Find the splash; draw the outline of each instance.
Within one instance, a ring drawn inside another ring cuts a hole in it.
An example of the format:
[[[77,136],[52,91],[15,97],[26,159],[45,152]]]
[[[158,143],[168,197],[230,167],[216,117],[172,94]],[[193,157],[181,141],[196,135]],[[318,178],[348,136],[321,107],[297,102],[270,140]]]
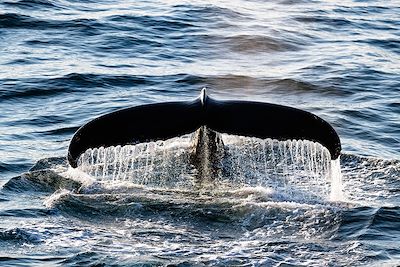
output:
[[[269,188],[275,192],[280,192],[282,198],[296,200],[312,199],[316,200],[330,199],[334,201],[343,200],[342,185],[339,159],[332,161],[329,151],[319,143],[303,140],[289,140],[283,141],[272,139],[263,139],[222,134],[223,147],[218,166],[212,166],[215,170],[209,173],[210,177],[199,177],[198,173],[205,174],[198,170],[198,164],[193,163],[193,155],[196,147],[194,133],[162,141],[142,143],[133,145],[89,149],[79,158],[78,169],[103,182],[128,182],[149,187],[184,189],[190,190],[204,188],[215,190],[230,189],[236,189],[248,186]],[[205,161],[204,165],[210,163]]]

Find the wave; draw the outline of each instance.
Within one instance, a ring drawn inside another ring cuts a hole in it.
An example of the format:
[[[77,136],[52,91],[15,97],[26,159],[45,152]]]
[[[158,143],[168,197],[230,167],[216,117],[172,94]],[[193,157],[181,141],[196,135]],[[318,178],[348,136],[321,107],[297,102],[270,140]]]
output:
[[[25,209],[7,209],[0,211],[0,216],[3,217],[15,217],[28,218],[32,218],[45,217],[50,215],[54,215],[56,213],[52,210],[45,209],[39,208],[27,208]]]
[[[161,93],[173,92],[178,90],[182,93],[188,94],[192,92],[188,86],[193,85],[198,85],[201,89],[203,78],[196,76],[184,74],[168,75],[164,76],[128,75],[114,75],[85,73],[71,73],[60,77],[46,78],[34,78],[14,80],[12,79],[6,79],[0,80],[4,84],[0,91],[0,101],[12,101],[20,99],[34,99],[40,97],[50,97],[68,94],[69,95],[73,93],[78,94],[85,94],[92,89],[100,89],[107,91],[114,87],[130,90],[136,87],[158,85],[163,84],[163,88],[154,89],[155,92]]]
[[[377,47],[381,48],[385,51],[390,51],[396,54],[396,55],[400,55],[400,42],[398,39],[394,38],[384,38],[380,39],[373,38],[369,39],[364,39],[357,42],[364,43]]]
[[[316,93],[319,95],[342,96],[348,94],[348,92],[339,88],[316,83],[308,82],[292,78],[275,79],[255,77],[242,75],[236,75],[228,74],[230,75],[207,76],[201,77],[200,82],[212,88],[216,88],[218,92],[223,91],[224,93],[237,94],[242,97],[246,94],[242,91],[244,90],[248,95],[250,90],[253,97],[263,95],[267,92],[288,93]]]
[[[67,266],[102,266],[111,265],[115,264],[116,260],[112,257],[102,255],[101,253],[97,253],[92,251],[88,252],[83,252],[75,254],[61,261],[58,262],[61,264]],[[133,264],[136,265],[136,262]]]
[[[260,228],[275,236],[290,236],[296,234],[305,238],[312,235],[317,236],[316,228],[320,235],[328,235],[329,230],[333,230],[340,219],[340,207],[328,203],[315,205],[297,203],[288,201],[273,201],[274,194],[265,189],[257,188],[246,188],[234,191],[211,195],[188,192],[165,190],[151,190],[137,187],[124,193],[118,192],[108,193],[104,192],[100,193],[99,188],[91,194],[84,190],[79,194],[64,190],[56,192],[46,200],[46,206],[51,209],[56,209],[69,216],[73,216],[86,221],[108,220],[112,221],[116,218],[149,220],[153,218],[167,218],[173,221],[184,221],[190,224],[214,224],[222,226],[226,224],[240,232],[254,230]],[[302,229],[301,234],[298,229]]]
[[[296,21],[306,23],[311,23],[325,25],[329,26],[335,29],[339,29],[342,30],[344,26],[345,27],[352,27],[354,23],[354,22],[349,19],[347,19],[343,17],[337,17],[317,16],[314,15],[310,16],[299,16],[295,18]]]
[[[85,35],[95,35],[98,31],[106,26],[94,19],[76,19],[68,20],[42,19],[27,15],[16,13],[5,13],[0,15],[0,27],[4,29],[11,28],[37,30],[79,30],[80,34]]]
[[[4,230],[0,231],[0,242],[16,242],[20,243],[37,244],[44,242],[42,237],[41,234],[36,231],[19,228],[13,228],[15,229]]]
[[[54,9],[58,10],[62,8],[62,7],[58,1],[40,0],[20,0],[18,1],[3,1],[2,4],[8,7],[14,7],[27,10],[38,10],[49,9],[54,10]]]
[[[4,174],[8,172],[12,172],[11,173],[15,172],[19,172],[23,170],[29,169],[30,165],[30,164],[22,162],[20,163],[9,163],[0,161],[0,173]]]
[[[397,179],[400,175],[400,160],[388,160],[369,157],[363,157],[354,155],[344,154],[341,157],[341,162],[345,192],[346,195],[349,200],[360,205],[376,207],[386,206],[390,207],[399,204],[400,198],[397,193],[400,189],[400,184]]]
[[[212,19],[219,19],[226,18],[235,20],[242,19],[247,16],[247,15],[236,10],[230,8],[222,7],[215,5],[205,5],[201,6],[186,4],[181,4],[179,5],[174,5],[173,8],[175,16],[184,20],[197,21],[207,20]]]
[[[395,242],[400,242],[400,225],[399,221],[400,215],[400,206],[395,207],[381,207],[377,208],[369,207],[358,207],[343,211],[343,215],[337,231],[332,238],[335,240],[349,240],[353,239],[366,240],[385,240]]]
[[[53,170],[49,169],[44,169],[42,170],[34,170],[16,177],[11,178],[8,182],[3,185],[2,190],[14,192],[27,192],[31,191],[36,192],[53,192],[59,189],[66,189],[75,190],[79,189],[83,185],[79,182],[62,176]]]
[[[118,75],[114,75],[87,73],[70,73],[60,77],[46,78],[39,78],[19,79],[18,81],[10,79],[2,79],[3,87],[0,91],[0,101],[24,98],[48,97],[57,95],[75,93],[86,92],[92,88],[102,88],[107,89],[111,87],[122,87],[128,88],[134,86],[149,86],[163,83],[167,85],[169,83],[189,84],[190,85],[200,82],[196,76],[182,74],[162,76]],[[166,90],[174,90],[173,88],[165,89]]]
[[[62,94],[66,93],[79,92],[79,88],[67,86],[67,83],[60,87],[51,86],[52,81],[46,80],[51,84],[44,85],[47,82],[42,79],[30,79],[24,82],[18,80],[17,84],[9,80],[5,82],[4,89],[0,89],[0,101],[12,100],[19,99],[27,99],[41,97],[48,97]]]
[[[178,20],[176,18],[168,16],[161,16],[139,15],[134,16],[128,15],[114,15],[105,18],[105,20],[109,22],[113,22],[117,25],[122,27],[123,28],[118,27],[119,30],[126,30],[134,28],[139,28],[144,30],[144,31],[148,30],[159,31],[166,33],[179,30],[180,32],[197,27],[194,24]],[[124,24],[120,26],[119,23]]]
[[[212,43],[218,44],[219,47],[225,47],[229,48],[231,52],[241,53],[245,54],[260,53],[281,52],[286,51],[296,51],[301,49],[300,44],[288,41],[290,40],[285,40],[279,39],[275,37],[256,35],[236,35],[234,36],[211,36],[206,40]]]

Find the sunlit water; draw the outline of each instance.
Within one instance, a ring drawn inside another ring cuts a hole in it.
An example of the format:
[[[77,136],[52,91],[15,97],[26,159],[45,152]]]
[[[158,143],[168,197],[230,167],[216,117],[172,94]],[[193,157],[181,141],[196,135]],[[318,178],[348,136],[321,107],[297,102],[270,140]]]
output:
[[[258,266],[396,266],[400,264],[400,156],[400,16],[398,1],[185,1],[126,1],[18,0],[0,2],[0,186],[0,265],[67,265],[76,266],[109,265]],[[249,99],[293,106],[315,113],[331,123],[340,135],[343,149],[340,159],[341,178],[338,161],[331,162],[325,150],[317,144],[291,141],[279,144],[269,140],[225,136],[226,153],[215,179],[198,180],[195,169],[190,165],[191,139],[187,137],[133,146],[92,150],[82,164],[111,151],[108,163],[95,161],[75,171],[68,168],[65,158],[70,139],[79,126],[97,116],[128,106],[162,101],[194,99],[202,87],[207,87],[213,97],[221,99]],[[295,148],[308,145],[304,155]]]

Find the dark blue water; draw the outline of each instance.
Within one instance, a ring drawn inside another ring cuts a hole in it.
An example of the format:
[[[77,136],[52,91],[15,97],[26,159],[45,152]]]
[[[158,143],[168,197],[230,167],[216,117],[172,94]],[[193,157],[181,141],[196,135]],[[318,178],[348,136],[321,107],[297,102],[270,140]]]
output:
[[[4,185],[0,193],[0,265],[36,266],[51,265],[82,266],[136,265],[227,266],[395,266],[400,264],[400,8],[398,1],[288,1],[130,1],[12,0],[0,2],[0,185]],[[207,87],[215,98],[248,99],[294,106],[315,113],[331,123],[340,135],[343,148],[341,161],[346,201],[339,203],[328,201],[317,204],[298,203],[292,199],[277,199],[262,188],[245,189],[233,192],[234,197],[184,192],[160,192],[144,188],[128,194],[121,189],[90,188],[77,193],[80,184],[61,175],[66,167],[65,157],[70,139],[79,126],[99,115],[133,105],[173,100],[185,100],[195,98],[202,87]]]

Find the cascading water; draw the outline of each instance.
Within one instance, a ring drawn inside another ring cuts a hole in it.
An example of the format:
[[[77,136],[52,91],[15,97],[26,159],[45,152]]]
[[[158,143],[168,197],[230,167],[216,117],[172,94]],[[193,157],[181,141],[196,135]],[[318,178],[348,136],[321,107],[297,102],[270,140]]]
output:
[[[162,141],[150,142],[131,145],[94,148],[86,151],[80,157],[78,163],[78,169],[90,175],[99,181],[107,182],[120,181],[128,181],[137,184],[155,187],[175,188],[187,188],[192,186],[194,182],[194,168],[190,162],[190,156],[192,148],[191,134]]]
[[[336,201],[343,200],[342,186],[340,166],[340,159],[331,160],[331,156],[328,150],[318,143],[305,140],[289,140],[283,141],[272,139],[262,139],[239,136],[223,135],[223,137],[226,153],[223,161],[224,171],[224,178],[236,184],[267,187],[265,188],[271,188],[276,192],[280,192],[286,199],[290,199],[295,201],[310,200],[317,200],[330,199]]]
[[[319,200],[330,199],[336,201],[343,200],[341,176],[339,159],[332,161],[329,151],[319,143],[303,140],[288,140],[284,141],[220,134],[223,144],[222,153],[218,153],[220,163],[213,172],[209,171],[200,171],[198,164],[193,164],[193,154],[196,148],[196,140],[193,133],[168,140],[113,147],[88,149],[78,160],[78,169],[103,182],[128,181],[132,183],[149,187],[170,188],[189,190],[203,188],[212,190],[235,189],[247,186],[269,188],[281,194],[285,199],[298,200]],[[201,162],[205,170],[210,170],[210,161],[206,159]],[[199,177],[199,173],[203,176],[210,177]]]
[[[345,198],[343,192],[342,176],[340,162],[340,157],[335,160],[331,161],[330,175],[331,183],[331,188],[330,199],[333,201],[343,201]]]

